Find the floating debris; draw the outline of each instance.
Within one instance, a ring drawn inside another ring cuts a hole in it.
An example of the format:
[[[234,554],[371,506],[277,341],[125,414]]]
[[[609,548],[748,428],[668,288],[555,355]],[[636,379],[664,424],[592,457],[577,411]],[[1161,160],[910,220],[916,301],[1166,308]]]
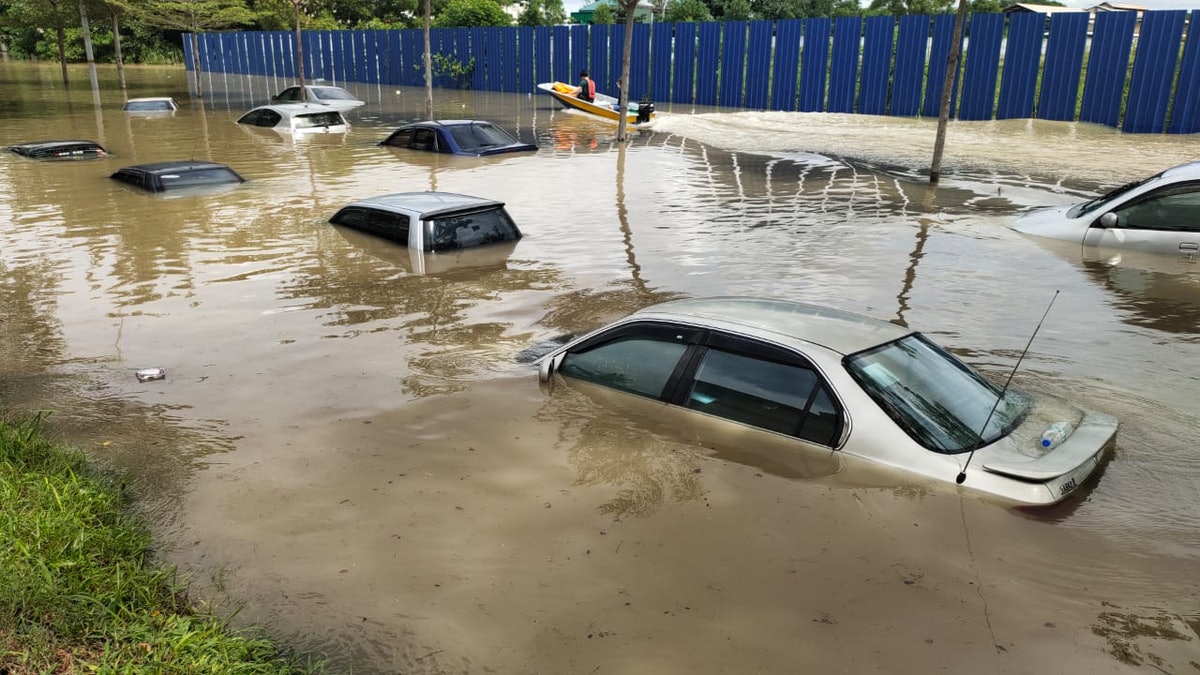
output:
[[[139,382],[144,382],[164,379],[166,374],[165,369],[161,368],[147,368],[136,371],[136,377]]]

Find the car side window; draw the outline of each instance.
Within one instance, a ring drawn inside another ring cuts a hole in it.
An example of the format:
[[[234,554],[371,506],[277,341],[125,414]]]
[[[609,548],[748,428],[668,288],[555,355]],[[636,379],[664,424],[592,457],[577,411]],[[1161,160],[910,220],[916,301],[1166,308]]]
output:
[[[1200,219],[1197,215],[1200,211],[1200,183],[1190,183],[1173,186],[1159,191],[1147,198],[1129,206],[1115,211],[1117,218],[1117,227],[1135,229],[1194,232],[1200,232]]]
[[[433,130],[429,129],[416,129],[412,139],[411,148],[418,150],[429,151],[437,151],[437,145],[436,136]]]
[[[816,372],[802,365],[782,362],[710,347],[702,357],[685,403],[687,407],[746,424],[829,446],[835,444],[840,414]]]
[[[558,369],[560,374],[634,394],[658,399],[662,397],[680,360],[687,351],[697,332],[693,329],[683,329],[662,325],[622,326],[612,338],[598,343],[586,343],[577,351],[567,353]]]
[[[414,130],[408,129],[397,131],[386,139],[385,145],[403,148],[407,148],[411,146],[413,141]]]
[[[300,89],[297,87],[291,87],[284,90],[284,92],[278,97],[282,101],[290,101],[288,102],[300,101]]]

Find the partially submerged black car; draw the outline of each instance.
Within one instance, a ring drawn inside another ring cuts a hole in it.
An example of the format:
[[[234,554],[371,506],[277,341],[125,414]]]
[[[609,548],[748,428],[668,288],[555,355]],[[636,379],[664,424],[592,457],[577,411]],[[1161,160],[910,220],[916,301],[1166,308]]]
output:
[[[174,191],[185,188],[216,186],[241,183],[246,180],[227,166],[214,162],[191,160],[152,163],[125,167],[110,175],[113,179],[132,186],[152,192]]]
[[[515,152],[536,151],[538,146],[521,142],[506,130],[490,122],[478,120],[443,120],[417,122],[404,125],[385,138],[379,145],[457,155],[484,156]]]
[[[30,158],[37,159],[61,160],[68,159],[86,159],[112,156],[106,149],[96,142],[87,140],[56,140],[35,142],[10,146],[9,150],[19,155]]]

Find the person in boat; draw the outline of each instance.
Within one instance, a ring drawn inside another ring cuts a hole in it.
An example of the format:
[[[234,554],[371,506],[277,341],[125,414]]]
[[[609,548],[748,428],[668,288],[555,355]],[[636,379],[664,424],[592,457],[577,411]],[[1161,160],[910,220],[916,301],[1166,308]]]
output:
[[[595,83],[591,79],[587,70],[583,70],[580,74],[580,83],[575,92],[575,96],[583,101],[593,102],[595,98]]]

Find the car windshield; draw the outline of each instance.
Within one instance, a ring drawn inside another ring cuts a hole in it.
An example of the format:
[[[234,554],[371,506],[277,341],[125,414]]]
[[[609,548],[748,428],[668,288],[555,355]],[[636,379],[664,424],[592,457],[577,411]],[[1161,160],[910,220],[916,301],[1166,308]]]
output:
[[[489,123],[473,123],[468,125],[458,125],[449,127],[449,131],[461,149],[471,151],[483,148],[512,144],[518,141],[501,128]]]
[[[1028,398],[1010,390],[999,403],[1000,390],[975,371],[919,334],[913,334],[850,357],[846,361],[847,368],[868,394],[916,441],[928,449],[943,453],[960,453],[990,443],[1006,435],[1021,422],[1029,408]]]
[[[341,88],[335,87],[313,87],[311,90],[316,98],[322,100],[357,100],[347,91]]]
[[[128,111],[167,111],[172,109],[169,101],[158,100],[160,101],[129,101],[124,108]]]
[[[323,112],[299,115],[294,117],[293,124],[295,128],[306,128],[335,126],[344,124],[344,120],[338,112],[334,111]]]
[[[1151,177],[1126,184],[1090,201],[1078,205],[1069,211],[1067,215],[1072,218],[1083,216],[1093,211],[1112,200],[1153,180],[1160,178],[1162,174],[1161,173]]]

